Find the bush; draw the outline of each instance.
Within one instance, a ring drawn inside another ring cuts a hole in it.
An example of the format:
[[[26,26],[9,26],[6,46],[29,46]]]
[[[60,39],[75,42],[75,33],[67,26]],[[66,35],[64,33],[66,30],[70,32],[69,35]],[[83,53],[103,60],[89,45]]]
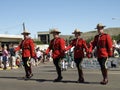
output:
[[[34,43],[37,45],[42,44],[44,43],[38,40],[34,40]]]
[[[120,34],[116,36],[112,36],[112,39],[118,41],[120,40]]]

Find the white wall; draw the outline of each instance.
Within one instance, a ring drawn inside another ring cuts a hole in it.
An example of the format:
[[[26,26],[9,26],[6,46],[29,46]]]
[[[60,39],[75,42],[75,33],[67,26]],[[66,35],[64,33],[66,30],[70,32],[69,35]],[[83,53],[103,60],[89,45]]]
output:
[[[36,49],[38,47],[40,47],[40,51],[41,50],[47,49],[49,45],[47,44],[43,44],[45,45],[37,45]]]

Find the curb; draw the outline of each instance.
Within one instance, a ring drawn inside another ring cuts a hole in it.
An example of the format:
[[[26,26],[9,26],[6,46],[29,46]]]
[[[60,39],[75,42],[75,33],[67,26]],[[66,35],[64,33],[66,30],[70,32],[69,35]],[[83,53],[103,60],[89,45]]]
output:
[[[13,67],[12,68],[12,69],[11,68],[11,67],[7,67],[6,71],[7,70],[8,70],[16,69],[19,67],[17,66]],[[0,68],[0,70],[5,70],[2,68]]]

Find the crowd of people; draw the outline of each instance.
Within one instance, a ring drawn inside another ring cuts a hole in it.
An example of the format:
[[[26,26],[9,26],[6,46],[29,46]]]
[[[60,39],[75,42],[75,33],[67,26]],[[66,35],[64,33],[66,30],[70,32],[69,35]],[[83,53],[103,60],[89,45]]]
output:
[[[113,40],[113,46],[114,52],[113,57],[119,57],[120,55],[120,39],[119,41]]]
[[[15,69],[19,67],[23,67],[22,56],[21,55],[22,51],[21,50],[17,52],[14,51],[14,48],[17,46],[13,44],[10,44],[8,48],[7,46],[0,47],[0,68],[5,70],[8,69]],[[40,47],[36,47],[35,50],[36,57],[34,58],[32,58],[31,62],[33,66],[38,66],[38,64],[42,63],[40,62],[44,63],[49,61],[50,59],[50,55],[44,55],[45,50],[41,50]]]
[[[0,68],[4,68],[2,69],[6,70],[8,66],[9,67],[12,69],[13,69],[13,67],[17,66],[16,62],[16,53],[14,51],[14,47],[12,43],[11,45],[10,43],[9,48],[6,46],[2,46],[4,47],[0,46]],[[18,59],[20,57],[18,56],[17,56]]]
[[[69,63],[69,61],[71,62],[71,66],[72,68],[74,67],[73,65],[74,61],[77,68],[78,74],[78,78],[77,83],[84,83],[85,81],[83,72],[82,67],[83,58],[85,57],[90,58],[94,56],[96,57],[98,62],[100,66],[101,71],[103,78],[103,80],[99,83],[105,85],[108,83],[108,71],[106,63],[109,57],[114,57],[116,56],[114,52],[114,51],[118,51],[116,52],[120,53],[120,45],[118,45],[115,41],[113,42],[109,34],[104,33],[104,28],[105,26],[101,24],[97,24],[96,28],[98,33],[90,43],[88,45],[86,42],[81,36],[82,32],[81,33],[79,29],[75,29],[72,33],[76,37],[72,40],[71,40],[69,44],[67,45],[64,39],[59,36],[60,32],[61,33],[58,29],[54,28],[54,29],[50,31],[50,34],[53,34],[53,38],[50,42],[49,47],[45,50],[40,50],[40,48],[39,47],[35,48],[34,42],[29,36],[30,33],[27,31],[25,29],[23,33],[21,33],[24,37],[24,38],[18,46],[14,48],[13,44],[12,46],[11,44],[9,50],[4,46],[1,50],[0,55],[2,61],[0,63],[0,67],[2,63],[3,64],[3,68],[6,69],[7,69],[8,62],[9,60],[9,65],[11,68],[12,70],[12,67],[17,65],[20,66],[20,62],[22,61],[25,71],[25,78],[29,79],[30,78],[33,76],[32,70],[31,66],[32,66],[30,61],[32,57],[35,61],[35,62],[37,66],[40,61],[45,62],[45,60],[49,61],[51,57],[52,57],[54,65],[55,65],[57,74],[58,75],[54,82],[60,82],[63,78],[62,74],[62,70],[67,70],[67,67]],[[21,53],[16,56],[16,52],[17,52],[20,51]],[[72,49],[70,48],[74,48],[72,52],[68,52]],[[93,52],[94,50],[94,54]],[[21,57],[18,57],[19,56]]]

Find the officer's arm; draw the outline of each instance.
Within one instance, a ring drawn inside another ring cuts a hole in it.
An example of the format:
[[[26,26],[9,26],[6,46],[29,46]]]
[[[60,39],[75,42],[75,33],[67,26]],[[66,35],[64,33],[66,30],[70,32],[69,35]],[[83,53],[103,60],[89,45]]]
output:
[[[93,57],[92,56],[92,52],[89,52],[88,45],[87,47],[86,41],[83,40],[83,47],[85,48],[86,56],[89,58]]]
[[[22,42],[15,48],[14,49],[15,52],[20,50],[21,48]]]
[[[112,45],[112,40],[110,36],[108,34],[107,37],[107,46],[108,56],[110,56],[110,58],[113,54],[113,45],[112,47],[113,43]]]
[[[95,36],[94,40],[89,43],[89,50],[87,51],[92,52],[95,47],[97,43],[96,37]]]
[[[64,39],[61,39],[60,42],[60,49],[63,53],[65,50],[65,43]]]
[[[51,41],[49,46],[45,52],[45,54],[48,54],[52,48],[52,44],[51,46],[52,41]]]
[[[48,54],[50,51],[50,47],[48,47],[44,54]]]
[[[65,49],[65,51],[70,50],[73,46],[74,41],[72,41]]]
[[[30,40],[30,45],[29,43],[30,47],[31,57],[34,58],[35,56],[35,48],[33,40]]]
[[[86,43],[87,42],[83,40],[83,47],[85,48],[85,52],[88,52],[88,48]]]

